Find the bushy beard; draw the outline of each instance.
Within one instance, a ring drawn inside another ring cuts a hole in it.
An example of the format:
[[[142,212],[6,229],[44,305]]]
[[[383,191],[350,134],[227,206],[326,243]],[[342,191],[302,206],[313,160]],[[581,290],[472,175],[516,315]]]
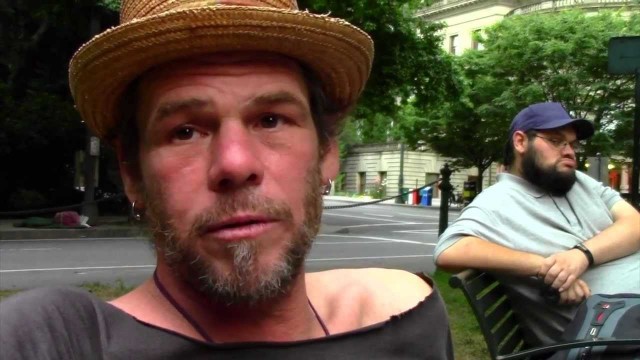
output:
[[[522,167],[523,177],[527,180],[553,196],[563,196],[571,189],[576,181],[576,177],[575,170],[564,172],[557,171],[557,164],[560,160],[553,165],[545,168],[540,163],[540,157],[533,146],[529,146],[522,159]]]
[[[164,193],[159,184],[151,184],[144,195],[147,208],[146,215],[157,247],[166,264],[185,282],[214,301],[229,304],[253,304],[277,297],[287,292],[303,269],[304,261],[319,230],[322,210],[322,197],[320,193],[320,171],[317,166],[307,171],[307,178],[304,203],[304,219],[301,225],[295,226],[292,212],[287,204],[264,197],[247,188],[217,196],[215,207],[197,215],[187,234],[180,234],[174,225],[174,221],[165,206]],[[200,255],[195,247],[197,237],[203,235],[203,229],[210,225],[239,212],[248,212],[261,214],[276,219],[290,229],[290,238],[286,239],[281,257],[267,268],[259,266],[262,244],[256,240],[239,241],[224,245],[225,254],[232,260],[231,270],[223,273],[213,261]]]

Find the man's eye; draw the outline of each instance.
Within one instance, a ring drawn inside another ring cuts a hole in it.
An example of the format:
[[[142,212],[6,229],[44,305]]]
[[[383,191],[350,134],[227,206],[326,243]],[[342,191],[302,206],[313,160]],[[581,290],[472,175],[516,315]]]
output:
[[[283,120],[282,117],[278,116],[279,115],[268,114],[270,115],[265,115],[260,118],[260,126],[263,128],[267,128],[269,129],[277,127]]]
[[[563,143],[563,141],[556,139],[550,138],[549,141],[553,144],[557,146],[558,146]]]
[[[191,127],[182,127],[174,131],[173,137],[174,139],[184,141],[189,140],[193,138],[195,134],[195,129]]]

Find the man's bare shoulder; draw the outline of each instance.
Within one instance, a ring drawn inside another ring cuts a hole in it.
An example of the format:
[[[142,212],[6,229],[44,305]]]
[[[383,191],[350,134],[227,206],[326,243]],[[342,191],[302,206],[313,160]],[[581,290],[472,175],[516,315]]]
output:
[[[364,269],[339,269],[307,274],[307,287],[311,299],[320,295],[331,308],[343,309],[348,308],[351,313],[357,313],[363,326],[369,325],[386,320],[390,317],[412,309],[432,292],[431,286],[417,275],[400,270],[372,268]]]

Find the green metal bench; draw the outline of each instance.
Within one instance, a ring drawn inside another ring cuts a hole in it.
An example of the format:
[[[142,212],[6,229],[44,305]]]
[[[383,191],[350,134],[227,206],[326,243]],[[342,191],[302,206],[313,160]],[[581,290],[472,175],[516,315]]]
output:
[[[525,341],[522,331],[522,327],[513,311],[504,289],[495,277],[488,273],[472,269],[468,269],[449,278],[449,285],[454,288],[461,289],[473,311],[483,335],[492,359],[497,360],[525,359],[533,357],[540,358],[541,354],[549,357],[559,350],[590,346],[615,345],[640,345],[640,339],[619,339],[607,338],[566,342],[540,347],[532,347]]]

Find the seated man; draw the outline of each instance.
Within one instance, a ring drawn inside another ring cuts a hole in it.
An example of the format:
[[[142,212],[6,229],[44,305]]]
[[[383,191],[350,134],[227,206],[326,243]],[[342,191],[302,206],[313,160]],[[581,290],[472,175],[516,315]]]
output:
[[[526,325],[525,335],[532,345],[548,344],[559,340],[563,330],[573,316],[577,304],[592,293],[640,293],[640,216],[636,210],[620,197],[618,193],[576,170],[576,152],[580,141],[593,135],[594,129],[590,122],[580,119],[572,119],[561,104],[548,102],[531,105],[520,112],[514,119],[510,127],[504,162],[509,172],[498,174],[498,183],[486,189],[461,213],[459,217],[440,237],[434,256],[437,266],[449,271],[458,271],[469,267],[494,272],[506,287],[515,309]],[[546,301],[544,294],[547,286],[559,290],[560,303]]]
[[[0,308],[0,359],[76,358],[179,359],[314,359],[452,359],[449,325],[443,303],[431,281],[402,271],[378,269],[338,270],[305,274],[304,262],[321,223],[323,187],[337,174],[339,165],[336,138],[345,116],[362,91],[371,68],[374,45],[365,33],[341,20],[298,11],[294,1],[127,1],[122,4],[122,25],[98,35],[76,53],[70,64],[70,84],[76,105],[87,125],[99,136],[115,145],[120,162],[121,175],[136,218],[147,218],[158,258],[154,276],[132,291],[108,304],[78,289],[38,289],[7,299]]]

